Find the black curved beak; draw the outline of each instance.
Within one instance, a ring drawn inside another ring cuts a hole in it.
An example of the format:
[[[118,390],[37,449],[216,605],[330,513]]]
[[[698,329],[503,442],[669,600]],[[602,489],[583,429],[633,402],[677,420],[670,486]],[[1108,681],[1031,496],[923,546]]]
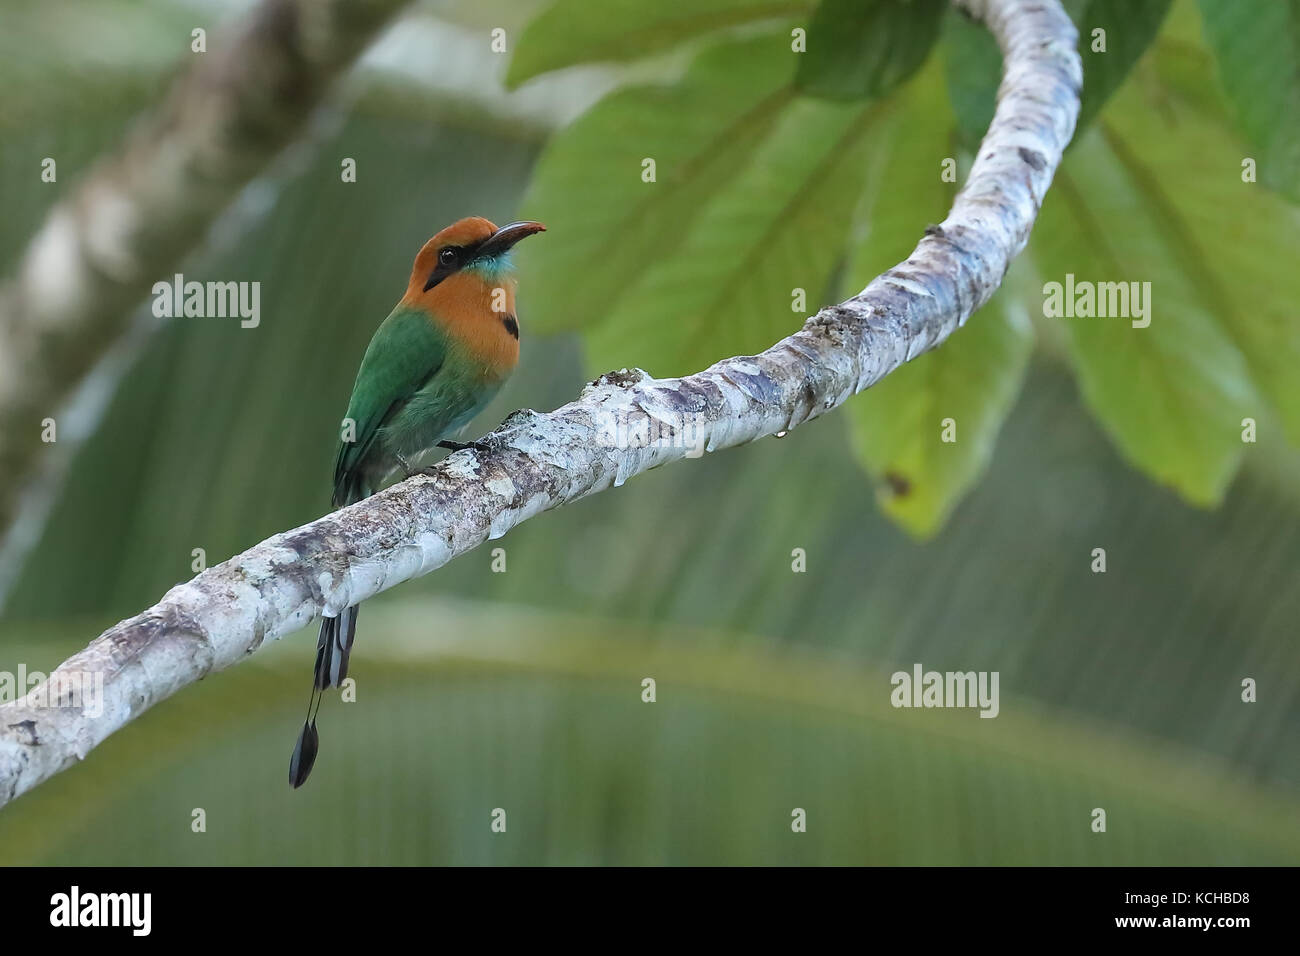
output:
[[[534,221],[518,221],[502,226],[492,235],[482,242],[475,251],[475,258],[493,257],[507,252],[519,241],[529,236],[545,231],[545,225]]]

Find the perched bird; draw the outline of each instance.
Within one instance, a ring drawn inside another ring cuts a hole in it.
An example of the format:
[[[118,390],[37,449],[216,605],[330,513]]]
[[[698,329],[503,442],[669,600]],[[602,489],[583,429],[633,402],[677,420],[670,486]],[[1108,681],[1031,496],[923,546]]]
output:
[[[509,252],[519,240],[545,230],[540,222],[515,222],[499,228],[485,218],[469,217],[448,226],[424,244],[415,260],[405,294],[374,334],[362,359],[344,421],[334,474],[333,505],[338,509],[372,495],[386,476],[398,469],[409,478],[412,461],[436,446],[457,450],[469,446],[446,439],[460,431],[493,397],[518,363],[519,329],[515,308],[515,281]],[[358,609],[355,605],[321,622],[308,715],[290,762],[290,783],[295,789],[308,778],[319,746],[315,721],[322,692],[344,680],[354,639]]]

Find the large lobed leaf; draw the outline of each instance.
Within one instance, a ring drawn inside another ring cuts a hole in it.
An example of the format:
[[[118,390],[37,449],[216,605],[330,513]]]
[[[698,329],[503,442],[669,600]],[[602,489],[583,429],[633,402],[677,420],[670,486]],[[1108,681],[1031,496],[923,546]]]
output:
[[[691,0],[690,4],[650,2],[643,0],[558,0],[528,24],[518,44],[507,73],[507,85],[512,87],[543,73],[583,63],[635,60],[712,31],[758,21],[797,16],[812,8],[815,0]]]
[[[1254,383],[1275,412],[1292,443],[1300,445],[1300,307],[1300,272],[1295,268],[1300,244],[1300,211],[1273,192],[1243,180],[1243,147],[1232,134],[1227,116],[1212,107],[1217,98],[1205,58],[1176,47],[1160,47],[1152,58],[1151,71],[1161,83],[1131,84],[1106,127],[1113,150],[1123,158],[1161,222],[1160,235],[1181,252],[1188,284],[1204,299],[1244,357]],[[1258,405],[1251,410],[1257,418],[1263,410]]]
[[[938,27],[947,5],[945,0],[823,0],[811,18],[808,30],[808,54],[801,60],[797,84],[802,91],[834,99],[861,99],[885,94],[909,77],[925,60],[938,34]]]
[[[1235,471],[1242,451],[1237,422],[1251,410],[1253,397],[1244,362],[1188,274],[1197,264],[1185,258],[1174,237],[1161,233],[1165,226],[1130,166],[1116,156],[1107,138],[1098,130],[1079,143],[1044,206],[1033,251],[1047,281],[1102,283],[1150,283],[1151,320],[1147,328],[1135,328],[1127,317],[1048,319],[1065,324],[1074,364],[1085,399],[1131,462],[1198,504],[1217,502]]]
[[[1168,12],[1172,0],[1074,0],[1066,4],[1079,31],[1079,50],[1082,60],[1084,80],[1077,131],[1083,132],[1124,82],[1133,66],[1155,38]]]
[[[1078,49],[1082,60],[1084,80],[1075,138],[1076,142],[1127,77],[1132,68],[1156,36],[1169,10],[1171,0],[1065,0],[1064,5],[1079,33]],[[1001,57],[994,39],[984,27],[955,9],[943,20],[943,43],[949,78],[949,88],[964,146],[972,149],[980,141],[992,120],[1001,73]]]
[[[692,371],[735,352],[759,349],[793,330],[821,296],[843,249],[852,203],[865,179],[870,132],[883,109],[871,103],[837,104],[797,96],[791,87],[798,58],[785,31],[721,44],[702,54],[680,84],[629,89],[610,96],[553,141],[540,163],[524,205],[525,214],[543,218],[566,242],[549,244],[523,261],[521,278],[534,304],[529,319],[542,328],[586,327],[591,366],[598,370],[634,363],[660,374]],[[642,177],[646,159],[655,161],[654,182]],[[795,290],[805,290],[801,307]]]
[[[795,100],[785,106],[765,142],[711,199],[673,247],[649,266],[640,280],[587,336],[588,356],[594,370],[638,364],[657,374],[687,374],[732,354],[756,352],[796,330],[826,288],[834,266],[841,257],[853,206],[845,198],[857,195],[864,181],[873,128],[883,112],[880,107]],[[795,310],[797,290],[804,291],[806,306]]]
[[[931,69],[902,97],[872,99],[906,74],[917,51],[929,46],[925,29],[908,39],[900,9],[925,19],[925,4],[874,4],[852,12],[833,2],[819,10],[810,30],[810,55],[794,55],[787,29],[706,49],[679,84],[626,90],[609,97],[553,142],[540,164],[524,209],[566,235],[525,258],[524,275],[541,328],[582,327],[593,371],[637,363],[660,375],[688,372],[728,355],[759,350],[794,329],[797,316],[815,310],[842,253],[851,208],[868,182],[861,239],[854,244],[848,273],[856,288],[909,253],[922,219],[940,220],[953,198],[938,165],[982,132],[992,108],[998,57],[985,36],[955,13],[944,22],[949,93],[959,115],[952,117]],[[1069,163],[1046,206],[1034,240],[1048,280],[1151,283],[1157,320],[1140,330],[1124,319],[1060,319],[1086,399],[1129,460],[1197,504],[1218,501],[1240,461],[1242,419],[1278,417],[1293,438],[1300,436],[1300,404],[1291,373],[1300,354],[1286,254],[1296,247],[1296,218],[1269,193],[1240,182],[1240,156],[1194,41],[1172,44],[1141,77],[1114,96],[1168,13],[1167,0],[1128,5],[1106,0],[1070,2],[1087,62],[1081,128],[1113,97],[1104,132],[1077,139],[1082,157]],[[1002,418],[1017,392],[1031,341],[1006,291],[956,342],[894,374],[851,409],[854,448],[881,487],[887,512],[916,535],[933,532],[984,468]],[[833,70],[845,83],[835,87],[824,67],[868,42],[889,51],[867,74]],[[800,85],[830,96],[859,96],[855,104],[801,98]],[[939,442],[943,418],[957,421],[957,442]],[[1186,33],[1186,4],[1169,31]],[[641,178],[645,159],[655,160],[655,181]],[[1042,291],[1034,290],[1027,305],[1042,309]]]
[[[1200,0],[1205,36],[1217,55],[1219,77],[1244,131],[1258,151],[1260,181],[1300,201],[1300,0],[1271,0],[1261,3],[1244,3],[1239,0]]]
[[[989,128],[996,106],[996,96],[1001,74],[1002,58],[995,37],[980,24],[954,7],[944,17],[941,28],[943,60],[947,78],[949,99],[954,113],[960,146],[972,153]]]
[[[790,101],[789,81],[794,67],[787,40],[780,35],[722,44],[701,55],[678,85],[633,88],[611,94],[551,141],[538,163],[523,204],[523,214],[540,217],[564,241],[541,244],[520,260],[521,285],[529,291],[529,322],[544,331],[587,326],[606,317],[646,269],[660,257],[673,253],[709,198],[743,167]],[[656,161],[656,182],[643,182],[643,159]]]
[[[1150,327],[1134,329],[1128,319],[1064,318],[1070,349],[1086,399],[1129,460],[1197,504],[1219,501],[1247,445],[1242,442],[1243,419],[1254,418],[1261,429],[1279,419],[1293,440],[1300,440],[1300,386],[1294,373],[1300,358],[1300,326],[1294,305],[1300,295],[1300,277],[1294,268],[1294,250],[1300,247],[1300,219],[1274,194],[1242,179],[1242,153],[1216,103],[1206,60],[1194,51],[1178,46],[1160,50],[1148,61],[1140,82],[1130,83],[1116,99],[1104,125],[1076,145],[1045,205],[1032,247],[1047,279],[1063,283],[1067,272],[1078,280],[1150,282],[1152,303]],[[1263,429],[1259,441],[1279,440]]]

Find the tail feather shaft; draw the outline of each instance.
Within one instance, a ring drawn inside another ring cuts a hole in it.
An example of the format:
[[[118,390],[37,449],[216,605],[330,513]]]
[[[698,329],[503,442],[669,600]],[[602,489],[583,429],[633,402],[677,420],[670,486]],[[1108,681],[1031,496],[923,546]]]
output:
[[[315,719],[324,690],[339,686],[346,677],[351,650],[354,642],[358,606],[347,607],[339,616],[322,618],[314,667],[313,683],[307,717],[290,762],[290,783],[295,788],[301,786],[310,774],[319,745]]]

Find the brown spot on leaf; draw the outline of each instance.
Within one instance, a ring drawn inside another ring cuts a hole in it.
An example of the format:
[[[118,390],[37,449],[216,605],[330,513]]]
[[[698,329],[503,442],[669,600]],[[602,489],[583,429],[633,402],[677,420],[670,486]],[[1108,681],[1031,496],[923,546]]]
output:
[[[886,471],[883,476],[891,494],[895,497],[905,497],[910,493],[912,486],[910,481],[906,476],[894,471]]]

